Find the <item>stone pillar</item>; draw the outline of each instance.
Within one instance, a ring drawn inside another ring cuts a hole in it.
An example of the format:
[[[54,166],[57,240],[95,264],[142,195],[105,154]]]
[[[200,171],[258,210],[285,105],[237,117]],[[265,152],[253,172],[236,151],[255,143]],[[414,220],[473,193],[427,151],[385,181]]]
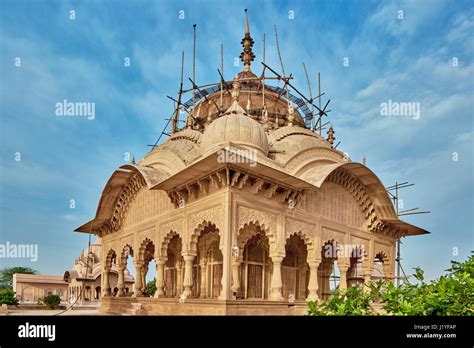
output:
[[[126,264],[120,264],[118,268],[118,272],[117,289],[118,287],[117,297],[121,297],[125,296],[125,285],[124,281]]]
[[[164,266],[166,262],[166,260],[162,259],[156,259],[156,268],[157,272],[156,285],[156,291],[154,295],[155,298],[164,297]]]
[[[193,283],[192,270],[193,262],[195,255],[185,254],[183,256],[185,264],[184,275],[184,281],[183,283],[184,287],[183,294],[186,298],[192,295],[192,289]]]
[[[206,258],[202,258],[200,262],[201,275],[200,294],[200,298],[206,298],[207,284],[207,260]]]
[[[110,269],[104,269],[103,274],[102,272],[103,282],[102,295],[103,297],[107,297],[110,296],[110,281],[109,279]],[[78,294],[79,297],[82,294]]]
[[[240,257],[233,257],[232,260],[232,285],[231,290],[235,297],[238,297],[240,292],[240,267],[243,259],[240,255]]]
[[[282,290],[281,266],[281,263],[283,259],[283,256],[275,256],[271,257],[273,264],[273,270],[271,279],[270,292],[270,300],[275,301],[283,301]]]
[[[134,286],[134,292],[133,297],[139,297],[143,296],[142,291],[142,289],[141,291],[143,285],[142,282],[142,271],[143,263],[141,262],[135,262],[135,266],[136,274]]]
[[[350,263],[348,258],[344,257],[340,257],[337,259],[337,263],[339,270],[340,275],[339,288],[341,290],[346,290],[347,288],[347,272],[350,266]]]
[[[394,278],[394,270],[392,266],[388,261],[384,260],[383,263],[383,270],[385,278],[386,281],[393,282]]]
[[[308,286],[308,295],[306,300],[309,301],[315,301],[319,299],[318,296],[319,285],[318,282],[318,268],[321,262],[321,260],[314,260],[316,261],[312,261],[308,262],[310,272]]]
[[[148,271],[148,262],[145,262],[143,265],[141,273],[142,280],[142,284],[141,291],[143,295],[143,296],[147,296],[146,293],[146,275]]]
[[[177,262],[176,267],[177,286],[177,296],[179,297],[181,294],[183,290],[183,285],[182,266],[182,262],[181,260]]]

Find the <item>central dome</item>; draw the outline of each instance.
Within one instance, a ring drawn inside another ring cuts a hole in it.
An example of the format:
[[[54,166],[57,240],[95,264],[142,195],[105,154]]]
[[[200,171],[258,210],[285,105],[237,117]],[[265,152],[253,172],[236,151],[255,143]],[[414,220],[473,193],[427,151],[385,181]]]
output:
[[[267,156],[269,151],[269,146],[267,136],[262,126],[246,114],[244,110],[239,106],[237,102],[234,102],[230,109],[222,116],[214,120],[211,124],[207,126],[202,137],[201,144],[202,149],[206,152],[225,143],[231,142],[249,149],[257,150]]]

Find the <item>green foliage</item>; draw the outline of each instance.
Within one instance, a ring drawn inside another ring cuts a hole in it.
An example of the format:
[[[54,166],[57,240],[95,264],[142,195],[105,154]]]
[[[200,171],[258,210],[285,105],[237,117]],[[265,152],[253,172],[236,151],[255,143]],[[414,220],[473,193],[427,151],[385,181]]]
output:
[[[0,305],[4,304],[11,305],[18,305],[19,302],[18,301],[15,295],[15,291],[14,293],[11,289],[6,288],[0,290]]]
[[[423,271],[419,268],[415,268],[414,276],[416,283],[404,282],[398,288],[391,282],[378,281],[367,284],[370,290],[365,292],[359,287],[354,286],[344,291],[339,290],[333,291],[329,299],[323,302],[310,302],[308,315],[370,315],[375,314],[371,308],[373,304],[379,303],[387,315],[434,316],[438,315],[447,316],[474,316],[474,253],[464,262],[451,261],[452,265],[447,274],[429,283],[425,282]]]
[[[52,295],[48,295],[42,298],[42,303],[44,303],[49,309],[53,309],[59,305],[61,301],[60,297],[58,295],[50,294]]]
[[[152,280],[147,282],[145,292],[146,295],[150,297],[153,297],[156,291],[156,278],[155,278]]]
[[[17,273],[26,274],[35,274],[38,272],[37,271],[31,268],[27,267],[11,267],[9,268],[3,268],[0,272],[0,288],[5,288],[12,289],[13,275],[13,274]]]
[[[386,284],[377,290],[377,295],[381,298],[385,311],[390,314],[397,315],[415,315],[470,316],[474,315],[474,255],[471,255],[468,260],[462,263],[453,261],[451,268],[447,270],[448,274],[444,275],[437,279],[428,283],[425,282],[423,271],[416,267],[414,277],[418,282],[414,284],[405,282],[398,289],[392,284]]]
[[[313,301],[309,302],[309,315],[319,316],[334,315],[348,316],[351,315],[357,316],[364,315],[372,315],[373,311],[370,304],[373,300],[372,294],[363,291],[362,287],[353,286],[344,291],[341,290],[333,291],[327,301]]]

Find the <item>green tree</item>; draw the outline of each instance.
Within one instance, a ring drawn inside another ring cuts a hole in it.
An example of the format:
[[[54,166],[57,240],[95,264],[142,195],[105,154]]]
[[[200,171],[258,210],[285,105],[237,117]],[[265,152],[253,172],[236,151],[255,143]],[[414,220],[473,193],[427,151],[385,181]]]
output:
[[[11,289],[5,288],[0,290],[0,305],[4,304],[11,305],[18,305],[19,302],[18,301],[15,295],[15,291],[14,293]]]
[[[17,273],[26,274],[35,274],[38,272],[37,271],[31,268],[27,267],[11,267],[9,268],[3,268],[0,272],[0,289],[5,288],[12,289],[13,275],[13,274]]]
[[[354,286],[344,291],[340,290],[333,291],[327,301],[309,302],[308,315],[373,315],[372,305],[376,303],[380,304],[387,315],[460,316],[474,316],[474,252],[465,262],[453,262],[447,273],[439,278],[428,283],[425,281],[423,271],[419,268],[415,268],[414,282],[405,282],[398,287],[391,282],[378,281],[367,284],[370,290],[365,292],[359,287]]]
[[[50,295],[48,295],[42,298],[42,303],[44,303],[49,309],[53,309],[59,305],[61,301],[60,296],[52,294]]]
[[[154,278],[154,279],[147,282],[145,292],[147,296],[153,297],[156,291],[156,278]]]

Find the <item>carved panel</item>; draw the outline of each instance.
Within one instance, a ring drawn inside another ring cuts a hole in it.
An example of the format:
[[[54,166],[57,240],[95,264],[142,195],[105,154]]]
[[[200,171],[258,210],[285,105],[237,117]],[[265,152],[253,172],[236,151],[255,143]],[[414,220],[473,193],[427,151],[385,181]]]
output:
[[[277,226],[277,215],[250,208],[243,206],[238,206],[238,229],[242,228],[246,224],[251,222],[258,223],[265,226],[266,230],[267,228],[272,235],[276,234]]]
[[[224,229],[223,230],[224,222],[223,224],[224,212],[222,206],[219,205],[211,208],[200,211],[189,216],[189,227],[194,231],[199,225],[205,221],[215,224],[220,233],[223,233]]]
[[[358,203],[348,191],[339,185],[331,182],[327,182],[316,192],[312,192],[308,197],[308,207],[311,211],[346,225],[361,229],[364,228],[365,217],[363,213],[362,209]]]
[[[292,219],[287,218],[286,221],[285,231],[286,237],[287,238],[291,235],[298,232],[302,232],[304,234],[305,238],[309,238],[313,236],[313,232],[315,228],[315,226],[304,222]]]
[[[325,242],[334,240],[335,241],[339,244],[344,244],[345,242],[345,233],[336,231],[331,229],[328,229],[323,227],[322,230],[321,237],[321,241],[323,245]]]
[[[149,190],[144,186],[137,194],[125,215],[124,226],[125,227],[132,225],[151,218],[155,216],[174,209],[173,205],[164,191],[154,190]]]

